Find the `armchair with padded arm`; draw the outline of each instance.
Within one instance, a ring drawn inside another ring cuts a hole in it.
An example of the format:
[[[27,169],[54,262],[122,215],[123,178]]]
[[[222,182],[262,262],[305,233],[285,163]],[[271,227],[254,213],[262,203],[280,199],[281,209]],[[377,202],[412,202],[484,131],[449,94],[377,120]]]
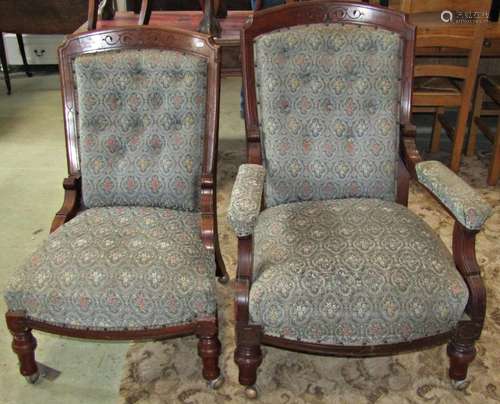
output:
[[[256,397],[257,368],[262,361],[261,344],[310,353],[344,356],[388,355],[448,343],[449,374],[456,387],[462,387],[468,367],[475,354],[474,343],[480,336],[485,313],[485,293],[474,251],[474,238],[491,209],[474,191],[439,162],[421,162],[416,148],[414,127],[410,124],[412,72],[415,31],[402,13],[365,4],[321,0],[292,4],[258,12],[241,32],[248,164],[240,166],[227,214],[238,238],[238,262],[235,286],[236,338],[235,360],[239,368],[239,383],[246,387],[247,397]],[[434,194],[456,219],[452,256],[434,231],[407,207],[410,173]]]
[[[33,383],[39,376],[35,355],[36,342],[31,330],[38,330],[71,337],[112,340],[158,339],[196,334],[199,338],[198,351],[203,363],[203,376],[213,388],[222,383],[218,361],[220,350],[214,277],[226,283],[227,276],[218,246],[216,215],[216,163],[220,73],[220,50],[208,36],[181,30],[126,27],[71,36],[59,49],[69,176],[64,182],[65,195],[64,204],[54,219],[49,237],[16,274],[5,290],[7,325],[13,336],[13,350],[19,356],[21,374]]]

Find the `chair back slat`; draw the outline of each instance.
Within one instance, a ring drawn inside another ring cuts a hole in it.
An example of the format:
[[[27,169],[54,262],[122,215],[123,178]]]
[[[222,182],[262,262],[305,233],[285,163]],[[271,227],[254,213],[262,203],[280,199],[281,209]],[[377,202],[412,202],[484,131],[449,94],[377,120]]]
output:
[[[468,67],[452,65],[436,64],[427,64],[423,65],[416,65],[414,69],[414,77],[446,77],[460,79],[465,79],[467,76],[469,70]]]
[[[438,34],[426,33],[417,35],[416,40],[416,48],[447,48],[462,49],[469,50],[473,48],[475,44],[475,38],[470,36],[449,34]]]

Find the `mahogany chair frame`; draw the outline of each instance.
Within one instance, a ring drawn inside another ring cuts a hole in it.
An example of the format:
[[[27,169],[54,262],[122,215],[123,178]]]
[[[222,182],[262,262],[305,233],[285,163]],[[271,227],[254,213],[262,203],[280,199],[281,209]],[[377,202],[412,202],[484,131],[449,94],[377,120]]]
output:
[[[78,106],[73,64],[74,58],[85,54],[130,49],[165,49],[179,51],[206,59],[208,66],[206,108],[206,120],[201,180],[200,213],[200,236],[205,247],[214,254],[216,265],[216,275],[221,283],[227,283],[228,277],[219,248],[217,229],[216,190],[217,152],[220,91],[220,47],[207,35],[176,29],[164,29],[144,27],[125,27],[107,30],[88,32],[70,37],[59,49],[60,68],[68,170],[69,175],[63,182],[65,193],[63,205],[54,218],[50,231],[51,233],[83,211],[78,138]],[[22,311],[9,311],[6,315],[7,325],[13,337],[12,347],[20,362],[20,373],[33,383],[38,377],[38,369],[35,358],[36,341],[32,334],[32,329],[65,336],[88,339],[119,340],[162,339],[196,334],[199,338],[198,352],[203,362],[203,376],[208,380],[220,384],[218,361],[220,353],[220,343],[218,339],[218,323],[217,314],[187,324],[168,327],[136,330],[101,330],[66,328],[31,319]]]
[[[448,342],[448,354],[450,358],[449,374],[452,380],[461,381],[465,379],[468,365],[475,356],[474,342],[480,336],[484,321],[486,296],[474,250],[476,231],[471,231],[456,222],[453,239],[453,255],[456,266],[468,286],[470,295],[466,310],[470,319],[459,322],[456,328],[449,332],[404,343],[364,346],[329,345],[297,341],[266,335],[261,325],[250,322],[249,302],[253,276],[253,237],[247,236],[238,238],[238,253],[237,276],[235,281],[236,347],[234,358],[239,368],[239,383],[246,387],[247,397],[256,397],[257,392],[254,386],[257,376],[257,369],[262,361],[261,344],[296,351],[326,355],[358,357],[389,355],[431,347]],[[378,6],[340,1],[314,0],[306,2],[289,4],[256,12],[253,19],[244,26],[241,33],[241,41],[245,106],[245,115],[247,150],[247,163],[262,165],[262,151],[255,82],[254,40],[258,36],[279,29],[308,24],[325,23],[357,24],[382,28],[399,34],[404,44],[401,99],[400,106],[400,160],[397,190],[397,202],[407,207],[410,173],[415,174],[415,165],[421,161],[415,142],[415,128],[411,121],[411,104],[415,35],[415,27],[408,24],[406,16],[402,13]],[[261,208],[266,208],[264,199]]]

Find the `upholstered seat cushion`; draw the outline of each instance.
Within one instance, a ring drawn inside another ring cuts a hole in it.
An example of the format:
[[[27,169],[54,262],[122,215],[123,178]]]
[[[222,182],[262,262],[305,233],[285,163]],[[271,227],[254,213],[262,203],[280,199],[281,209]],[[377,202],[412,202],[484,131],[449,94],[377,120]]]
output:
[[[263,325],[265,334],[310,342],[353,345],[397,343],[445,332],[454,327],[463,314],[468,298],[467,286],[454,266],[451,255],[444,244],[424,221],[406,208],[396,203],[374,199],[345,199],[341,200],[293,203],[278,206],[264,210],[258,219],[254,233],[255,241],[255,255],[254,270],[257,275],[250,292],[250,321]]]
[[[199,214],[158,208],[120,207],[88,209],[50,235],[47,241],[36,251],[8,285],[5,295],[9,310],[25,310],[28,317],[53,324],[79,328],[104,329],[134,329],[146,327],[157,327],[187,323],[196,318],[214,314],[216,306],[214,295],[215,264],[211,253],[205,249],[200,238]]]

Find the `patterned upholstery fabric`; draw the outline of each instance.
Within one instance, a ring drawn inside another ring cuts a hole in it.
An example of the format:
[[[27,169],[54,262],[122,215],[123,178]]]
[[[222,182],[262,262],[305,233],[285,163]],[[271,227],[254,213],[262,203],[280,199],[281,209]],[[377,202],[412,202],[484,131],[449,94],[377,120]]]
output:
[[[9,310],[25,310],[29,318],[67,327],[98,329],[136,329],[146,327],[150,328],[187,323],[196,318],[214,314],[216,307],[213,282],[215,271],[213,255],[203,245],[200,238],[199,214],[158,208],[118,207],[88,209],[51,234],[48,239],[31,257],[6,289],[5,297]]]
[[[316,24],[277,31],[258,37],[255,42],[256,75],[260,122],[264,154],[264,165],[267,171],[265,193],[267,207],[295,201],[358,197],[372,197],[387,200],[395,200],[397,169],[401,59],[401,41],[397,35],[383,29],[373,29],[369,27],[337,24]]]
[[[260,212],[265,174],[265,170],[262,166],[253,164],[242,164],[239,168],[236,180],[233,187],[228,214],[228,219],[235,233],[240,237],[247,236],[253,233],[255,223]]]
[[[254,270],[258,274],[250,292],[250,309],[251,321],[263,325],[266,334],[310,342],[353,345],[394,343],[411,340],[447,331],[454,327],[463,314],[468,298],[468,289],[455,267],[450,253],[434,232],[423,220],[403,206],[387,201],[360,198],[287,204],[264,210],[259,217],[254,231],[255,243]]]
[[[175,208],[192,211],[198,209],[203,140],[205,125],[205,104],[207,77],[207,64],[204,59],[170,50],[126,50],[79,56],[74,63],[79,103],[79,127],[83,196],[86,207],[113,206],[145,206]]]
[[[416,171],[418,180],[440,200],[453,214],[458,221],[466,228],[472,230],[479,230],[491,212],[491,207],[476,191],[457,175],[440,162],[436,161],[425,161],[416,164]]]

